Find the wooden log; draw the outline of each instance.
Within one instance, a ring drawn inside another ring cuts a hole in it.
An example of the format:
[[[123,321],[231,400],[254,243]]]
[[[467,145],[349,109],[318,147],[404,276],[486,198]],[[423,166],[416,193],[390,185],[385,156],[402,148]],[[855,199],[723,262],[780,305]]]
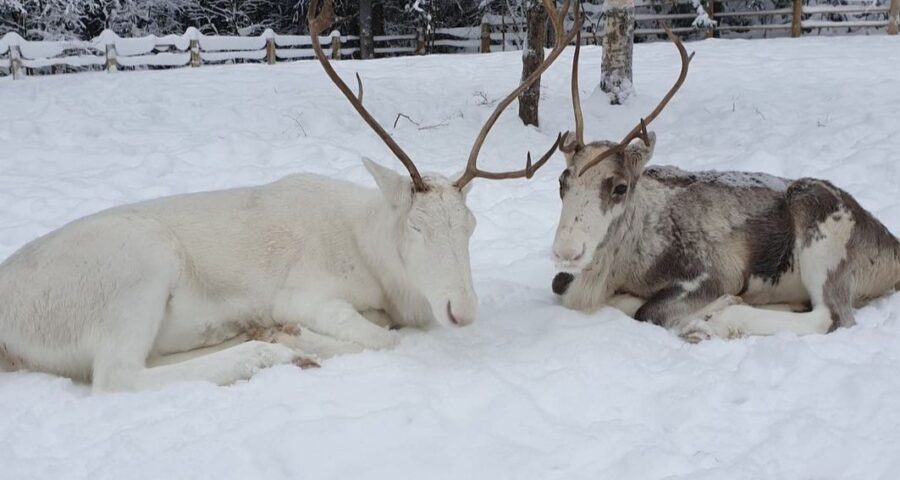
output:
[[[791,36],[795,38],[802,36],[802,22],[803,4],[803,0],[794,0],[793,4],[792,19]]]
[[[276,51],[275,47],[274,38],[266,38],[266,60],[267,64],[271,65],[276,63]]]
[[[341,60],[341,36],[340,32],[335,30],[336,31],[332,31],[331,36],[332,59],[337,60]]]
[[[200,67],[201,63],[200,51],[199,42],[196,38],[195,39],[190,40],[191,67],[195,68]]]
[[[24,70],[22,67],[22,58],[20,49],[18,45],[10,45],[9,48],[10,63],[11,73],[13,80],[19,79],[24,77]]]
[[[117,55],[115,44],[111,43],[106,45],[106,68],[107,72],[111,73],[116,72],[118,68]]]
[[[506,31],[507,29],[505,19],[505,15],[501,16],[501,51],[506,51]]]
[[[416,28],[416,55],[425,55],[426,51],[426,41],[424,29],[421,25]]]
[[[897,35],[900,30],[900,0],[891,0],[889,18],[889,22],[887,32],[890,35]]]

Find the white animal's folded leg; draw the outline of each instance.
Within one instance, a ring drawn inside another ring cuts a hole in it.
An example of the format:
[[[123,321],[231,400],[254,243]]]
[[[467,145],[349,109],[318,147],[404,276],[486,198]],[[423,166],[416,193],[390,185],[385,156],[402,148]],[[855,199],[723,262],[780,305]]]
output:
[[[713,333],[722,338],[735,338],[747,335],[772,335],[784,332],[789,332],[801,335],[818,333],[822,334],[827,333],[832,323],[830,311],[825,307],[817,308],[809,312],[800,313],[776,311],[752,307],[745,305],[735,305],[726,308],[712,315],[707,324]]]
[[[390,328],[397,325],[391,318],[387,313],[382,310],[366,310],[359,313],[372,323],[384,328]]]
[[[93,384],[94,391],[142,390],[159,388],[172,383],[187,381],[207,381],[222,385],[227,385],[248,378],[261,369],[278,364],[291,363],[298,359],[298,354],[286,346],[258,341],[249,341],[206,355],[202,355],[183,361],[150,368],[118,362],[113,359],[100,357],[95,360]]]
[[[349,303],[339,300],[333,300],[322,305],[314,317],[310,328],[321,334],[331,336],[338,339],[356,343],[368,349],[382,350],[395,347],[399,342],[400,338],[396,332],[377,326],[364,317]]]
[[[356,343],[340,340],[317,333],[307,328],[297,327],[286,327],[278,329],[271,338],[265,341],[286,346],[300,354],[311,355],[318,359],[325,359],[344,354],[363,352],[364,347]]]
[[[320,334],[315,341],[317,348],[333,349],[338,353],[347,351],[338,348],[336,343],[325,346],[326,341],[321,337],[326,336],[339,341],[355,343],[365,349],[380,350],[392,348],[399,343],[399,335],[395,332],[374,324],[356,310],[354,306],[344,300],[329,300],[319,303],[312,299],[299,297],[291,299],[274,310],[276,322],[286,325],[299,325]]]

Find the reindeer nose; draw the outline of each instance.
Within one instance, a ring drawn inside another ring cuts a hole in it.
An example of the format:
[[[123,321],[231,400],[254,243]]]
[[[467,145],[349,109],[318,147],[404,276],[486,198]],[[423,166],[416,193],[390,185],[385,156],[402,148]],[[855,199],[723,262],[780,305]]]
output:
[[[580,260],[584,256],[586,247],[582,243],[579,248],[574,245],[570,244],[569,245],[557,246],[554,247],[554,255],[558,261],[573,262]]]
[[[452,324],[458,327],[462,327],[473,323],[474,319],[473,317],[468,318],[464,316],[458,316],[454,314],[452,307],[451,302],[447,301],[446,311],[449,319]]]

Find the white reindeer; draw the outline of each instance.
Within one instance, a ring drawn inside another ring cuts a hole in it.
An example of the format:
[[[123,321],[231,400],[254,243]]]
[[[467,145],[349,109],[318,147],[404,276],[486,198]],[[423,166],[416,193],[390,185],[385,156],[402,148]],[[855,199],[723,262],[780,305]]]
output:
[[[319,44],[318,35],[333,22],[332,1],[328,0],[317,17],[319,0],[312,3],[309,15],[310,34],[319,62],[355,108],[409,170],[409,178],[365,160],[379,190],[311,175],[294,175],[263,186],[176,196],[113,208],[73,222],[26,245],[0,265],[0,368],[31,369],[92,381],[94,391],[148,389],[179,381],[203,380],[225,385],[248,377],[260,368],[291,362],[314,367],[314,358],[363,349],[385,349],[397,343],[399,337],[386,326],[469,325],[476,317],[477,300],[472,284],[467,245],[476,221],[464,201],[473,178],[528,178],[550,158],[560,140],[533,166],[529,156],[525,169],[504,173],[486,172],[476,167],[477,156],[487,134],[503,110],[555,60],[575,34],[564,35],[560,19],[566,14],[553,10],[556,46],[538,70],[497,106],[474,143],[465,172],[455,182],[440,176],[421,176],[412,161],[362,106],[362,84],[356,98],[333,70]]]
[[[649,321],[680,333],[685,339],[695,342],[713,335],[724,338],[792,332],[799,334],[819,333],[854,324],[853,307],[900,287],[900,243],[887,229],[848,194],[825,180],[803,179],[792,181],[758,173],[722,172],[686,172],[673,167],[644,167],[653,154],[655,135],[645,129],[682,85],[691,59],[676,36],[668,32],[681,54],[682,70],[679,78],[654,111],[619,142],[593,142],[585,145],[577,82],[578,48],[573,65],[572,92],[576,123],[574,139],[568,133],[560,148],[566,154],[567,168],[559,179],[562,210],[553,249],[559,268],[578,273],[559,273],[552,284],[565,306],[589,312],[609,304],[642,321]],[[631,146],[632,139],[644,140]]]

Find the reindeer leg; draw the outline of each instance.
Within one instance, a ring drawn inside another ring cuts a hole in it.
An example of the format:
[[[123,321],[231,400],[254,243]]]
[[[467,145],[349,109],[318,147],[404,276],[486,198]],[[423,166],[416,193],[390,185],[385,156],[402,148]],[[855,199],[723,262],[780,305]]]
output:
[[[847,245],[853,233],[855,222],[851,213],[842,202],[839,192],[826,182],[815,180],[798,180],[790,186],[787,195],[797,235],[798,260],[802,282],[809,295],[811,311],[800,313],[773,311],[739,305],[727,308],[712,316],[709,321],[709,327],[720,337],[731,338],[747,335],[770,335],[782,332],[792,332],[797,334],[826,333],[840,326],[852,326],[854,322],[852,310],[852,280],[847,264]]]
[[[607,301],[607,306],[620,310],[627,316],[634,318],[638,310],[646,303],[645,299],[628,294],[616,294]]]
[[[357,353],[363,351],[363,347],[357,344],[322,335],[304,327],[290,325],[288,326],[279,326],[250,332],[249,338],[253,340],[259,340],[286,346],[299,353],[310,355],[316,359],[326,359],[334,356],[351,353]],[[319,366],[313,358],[308,358],[309,366]]]
[[[323,351],[327,356],[361,349],[380,350],[392,348],[399,343],[399,335],[395,332],[371,322],[352,305],[345,301],[337,299],[320,300],[301,295],[288,294],[276,300],[273,316],[276,322],[281,325],[292,325],[301,327],[300,339],[316,342],[315,346],[306,346],[313,351]],[[348,342],[353,346],[342,345]]]
[[[247,342],[234,345],[229,344],[218,350],[210,349],[181,355],[168,362],[162,361],[155,364],[150,359],[170,294],[170,279],[165,275],[151,275],[147,274],[127,291],[121,292],[117,301],[110,305],[98,323],[103,329],[97,332],[99,347],[94,356],[92,366],[92,386],[94,391],[119,391],[152,389],[183,381],[207,381],[222,385],[248,378],[261,369],[278,364],[292,363],[299,355],[285,346],[261,342]]]
[[[675,282],[652,295],[636,312],[634,318],[640,321],[648,321],[677,333],[684,339],[693,343],[710,337],[711,333],[705,324],[704,319],[711,312],[739,302],[739,298],[723,294],[722,288],[715,276],[707,273],[702,273],[692,278]]]
[[[248,378],[261,369],[280,364],[292,363],[302,367],[307,366],[306,357],[285,346],[259,341],[237,341],[231,340],[220,345],[144,360],[140,360],[129,352],[118,349],[105,352],[95,358],[92,382],[94,391],[120,391],[153,389],[184,381],[207,381],[220,385],[226,385]]]

